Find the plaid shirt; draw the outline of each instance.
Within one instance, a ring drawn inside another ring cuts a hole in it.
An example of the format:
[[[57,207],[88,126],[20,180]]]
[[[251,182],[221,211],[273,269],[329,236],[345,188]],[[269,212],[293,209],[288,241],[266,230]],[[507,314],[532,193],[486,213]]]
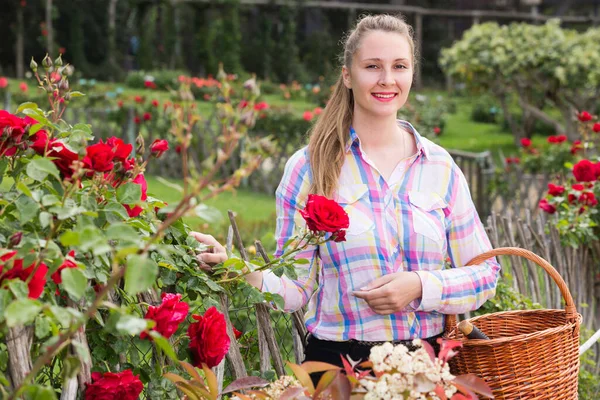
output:
[[[294,311],[308,304],[306,316],[307,330],[320,339],[339,341],[354,339],[368,341],[388,341],[430,337],[443,332],[444,314],[455,314],[477,309],[494,294],[500,266],[494,258],[478,266],[461,267],[473,257],[491,249],[491,245],[476,211],[464,176],[447,151],[423,137],[408,122],[398,121],[406,130],[414,134],[417,147],[416,154],[400,162],[387,182],[363,151],[356,133],[352,128],[346,150],[346,158],[341,171],[336,199],[348,213],[350,222],[345,242],[336,243],[331,241],[319,246],[312,246],[299,253],[296,257],[308,259],[311,263],[296,266],[305,273],[296,280],[269,272],[263,274],[263,291],[276,293],[284,297],[286,311]],[[276,256],[283,254],[285,242],[295,235],[296,227],[304,227],[305,223],[299,212],[305,205],[311,180],[307,149],[303,148],[294,154],[287,163],[283,177],[276,193],[277,223],[276,233],[277,247]],[[404,310],[390,315],[377,315],[365,301],[351,294],[378,277],[398,271],[415,271],[422,281],[423,297],[414,301]],[[442,269],[448,256],[453,267],[459,268]]]

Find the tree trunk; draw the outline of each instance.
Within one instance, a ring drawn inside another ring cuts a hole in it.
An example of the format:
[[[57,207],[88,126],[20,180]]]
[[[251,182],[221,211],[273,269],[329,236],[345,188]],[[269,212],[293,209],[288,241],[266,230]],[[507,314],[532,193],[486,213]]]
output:
[[[54,41],[54,35],[52,21],[52,6],[53,0],[46,0],[46,18],[47,40],[47,48],[46,50],[50,57],[54,57],[54,47],[53,49]]]
[[[118,69],[118,65],[116,59],[116,10],[117,0],[110,0],[108,8],[108,30],[107,57],[108,65],[111,72],[111,79],[114,80],[116,79],[115,73]]]
[[[9,359],[9,371],[12,383],[14,388],[20,387],[25,378],[32,369],[32,363],[30,351],[32,342],[33,331],[31,327],[18,326],[13,328],[8,328],[7,332],[6,341]]]
[[[24,75],[24,24],[23,7],[19,6],[17,9],[17,17],[16,40],[15,48],[16,52],[16,75],[18,79],[23,79]]]

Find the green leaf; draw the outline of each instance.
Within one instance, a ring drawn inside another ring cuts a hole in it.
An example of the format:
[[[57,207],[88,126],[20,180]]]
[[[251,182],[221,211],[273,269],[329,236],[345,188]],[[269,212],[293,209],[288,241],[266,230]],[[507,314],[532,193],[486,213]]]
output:
[[[148,326],[148,322],[147,320],[130,315],[126,314],[121,314],[119,317],[115,327],[119,332],[123,334],[127,334],[135,336],[146,330]]]
[[[64,358],[62,365],[62,377],[64,381],[66,381],[71,378],[75,377],[79,371],[81,366],[81,362],[76,356],[71,355]]]
[[[194,208],[194,211],[197,216],[212,224],[220,224],[223,220],[223,216],[220,210],[214,207],[209,206],[205,204],[200,204]]]
[[[1,184],[4,177],[5,171],[9,163],[7,157],[0,159],[0,182]]]
[[[43,228],[45,228],[49,226],[52,219],[52,215],[50,213],[43,211],[39,214],[39,218],[40,224],[42,227]]]
[[[27,283],[23,281],[19,280],[11,280],[8,285],[9,289],[16,298],[27,298],[29,293],[29,291]]]
[[[50,324],[48,320],[45,316],[41,315],[38,315],[35,320],[35,335],[38,339],[42,339],[49,335],[51,330],[50,328]]]
[[[39,205],[34,201],[30,198],[25,196],[21,196],[14,202],[20,214],[20,223],[25,224],[33,219],[37,214],[39,210]]]
[[[38,385],[30,385],[25,388],[24,393],[24,400],[56,400],[56,396],[54,390],[49,387],[45,387]]]
[[[81,270],[77,268],[66,268],[61,271],[62,285],[68,293],[72,296],[74,300],[79,300],[84,294],[87,287],[87,279]]]
[[[81,242],[80,239],[80,233],[76,231],[67,231],[61,235],[59,239],[62,245],[66,247],[77,246],[79,246]]]
[[[22,193],[28,197],[33,197],[32,194],[32,193],[29,188],[23,181],[19,181],[16,185],[16,188]]]
[[[115,215],[120,216],[122,220],[129,218],[129,217],[126,210],[123,205],[117,202],[112,201],[107,204],[101,211]]]
[[[42,181],[49,175],[55,176],[58,179],[60,179],[59,172],[57,168],[52,161],[47,158],[41,157],[32,159],[27,165],[26,170],[27,175],[31,178],[37,181]]]
[[[169,341],[157,332],[155,331],[150,331],[149,335],[153,338],[154,343],[174,362],[178,363],[179,361],[175,352]]]
[[[19,105],[19,106],[16,111],[15,114],[18,114],[23,112],[24,110],[29,109],[39,109],[37,104],[33,102],[26,102]]]
[[[85,94],[81,92],[77,91],[71,91],[70,94],[72,98],[85,96]]]
[[[141,186],[133,182],[129,182],[124,185],[120,186],[117,190],[117,198],[121,204],[134,204],[140,201],[142,193],[141,190]]]
[[[81,360],[86,363],[90,363],[91,361],[91,355],[90,355],[88,347],[77,341],[73,340],[71,343],[75,349],[76,352]]]
[[[138,233],[135,229],[128,225],[120,223],[121,224],[113,224],[109,226],[105,233],[107,238],[110,240],[121,240],[129,242],[132,241],[136,241],[139,237]]]
[[[7,290],[3,289],[0,289],[0,323],[4,322],[5,317],[5,313],[6,309],[11,302],[12,301],[12,297],[11,293]]]
[[[41,303],[38,301],[30,299],[19,299],[12,302],[6,309],[5,315],[6,319],[6,323],[8,327],[14,327],[20,325],[24,325],[32,322],[41,310]]]
[[[128,257],[125,275],[125,291],[131,295],[134,295],[151,287],[154,283],[158,275],[158,265],[146,256],[142,256],[135,254]]]

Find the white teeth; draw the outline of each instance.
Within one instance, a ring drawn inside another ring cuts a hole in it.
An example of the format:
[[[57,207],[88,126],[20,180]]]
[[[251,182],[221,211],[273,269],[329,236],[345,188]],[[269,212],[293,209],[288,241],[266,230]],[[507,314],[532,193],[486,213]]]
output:
[[[395,96],[395,94],[384,95],[378,94],[374,94],[375,97],[382,98],[391,98]]]

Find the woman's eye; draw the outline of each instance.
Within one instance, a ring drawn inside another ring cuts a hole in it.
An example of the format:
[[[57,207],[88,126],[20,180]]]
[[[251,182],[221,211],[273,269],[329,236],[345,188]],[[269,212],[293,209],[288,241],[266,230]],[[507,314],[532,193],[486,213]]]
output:
[[[399,69],[405,69],[408,68],[404,65],[397,65],[396,68]]]
[[[365,68],[370,69],[374,69],[378,67],[375,65],[369,65]]]

